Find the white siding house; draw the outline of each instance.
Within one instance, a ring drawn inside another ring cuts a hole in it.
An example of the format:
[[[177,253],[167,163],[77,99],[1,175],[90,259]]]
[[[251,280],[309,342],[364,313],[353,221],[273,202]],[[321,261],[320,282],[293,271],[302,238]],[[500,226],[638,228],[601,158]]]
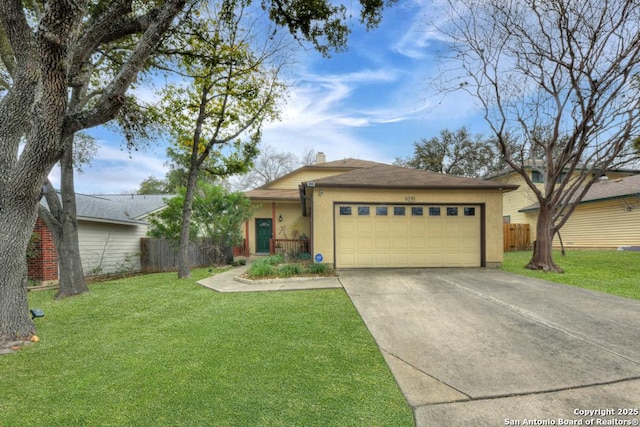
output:
[[[159,211],[165,207],[165,200],[175,196],[169,195],[90,195],[76,194],[78,222],[78,237],[83,269],[86,276],[140,271],[140,239],[146,236],[148,225],[146,218],[152,213]],[[42,203],[46,208],[46,203],[43,198]]]

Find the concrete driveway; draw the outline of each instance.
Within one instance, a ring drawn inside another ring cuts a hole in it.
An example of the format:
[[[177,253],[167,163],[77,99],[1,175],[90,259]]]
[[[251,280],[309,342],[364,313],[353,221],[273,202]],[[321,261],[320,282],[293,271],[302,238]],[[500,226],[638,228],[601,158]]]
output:
[[[414,412],[417,426],[458,425],[570,425],[563,420],[576,420],[574,425],[613,425],[606,422],[616,419],[636,426],[640,415],[640,302],[488,269],[387,269],[383,270],[340,270],[340,280],[376,341]]]

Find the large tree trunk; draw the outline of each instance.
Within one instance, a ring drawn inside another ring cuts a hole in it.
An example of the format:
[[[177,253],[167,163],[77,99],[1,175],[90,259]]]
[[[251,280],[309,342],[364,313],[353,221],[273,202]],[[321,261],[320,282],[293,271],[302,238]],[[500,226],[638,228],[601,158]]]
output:
[[[88,288],[84,280],[84,275],[82,267],[78,238],[77,214],[75,192],[73,162],[73,135],[64,139],[65,151],[60,161],[61,171],[61,187],[62,207],[60,220],[61,228],[61,238],[56,244],[60,262],[59,274],[60,288],[55,297],[56,299],[88,292]]]
[[[69,78],[68,72],[69,66],[68,47],[77,41],[76,33],[82,20],[87,1],[60,0],[48,3],[35,34],[29,24],[20,1],[0,1],[0,18],[15,57],[17,69],[13,76],[13,86],[0,101],[0,340],[19,336],[28,337],[36,331],[28,313],[26,250],[35,222],[42,185],[54,164],[60,159],[63,150],[62,136],[110,121],[122,106],[123,95],[163,38],[172,21],[185,5],[185,0],[172,0],[164,2],[143,34],[133,53],[109,84],[95,107],[71,116],[66,116]],[[79,52],[77,60],[81,63],[88,58],[99,44],[109,38],[103,28],[91,27],[85,33],[102,38],[90,40],[84,44],[86,52]],[[111,41],[128,35],[126,31],[122,34],[111,34]],[[20,154],[19,145],[25,135],[26,143]],[[122,2],[113,2],[115,12]],[[99,17],[96,25],[103,24]]]
[[[178,278],[190,278],[190,273],[189,245],[190,243],[190,226],[195,189],[197,181],[198,171],[195,166],[190,167],[183,207],[183,213],[180,240],[178,263]]]
[[[49,181],[47,181],[46,198],[49,209],[40,208],[40,216],[52,232],[59,260],[59,276],[60,288],[55,297],[57,299],[88,292],[88,288],[84,280],[84,275],[82,267],[78,238],[77,215],[74,182],[73,159],[73,136],[64,137],[65,151],[60,161],[61,171],[61,201]]]
[[[6,208],[8,204],[3,203],[4,209],[0,209],[0,230],[2,230],[0,241],[0,341],[12,339],[19,337],[29,337],[35,333],[35,326],[29,316],[29,312],[27,296],[27,271],[26,254],[27,246],[36,220],[35,205],[27,201],[20,203],[19,209],[14,203],[11,210]]]
[[[533,255],[530,261],[525,267],[529,269],[536,270],[563,272],[563,270],[553,261],[552,254],[554,232],[553,211],[550,207],[543,203],[540,208],[536,228],[537,232],[534,247]]]

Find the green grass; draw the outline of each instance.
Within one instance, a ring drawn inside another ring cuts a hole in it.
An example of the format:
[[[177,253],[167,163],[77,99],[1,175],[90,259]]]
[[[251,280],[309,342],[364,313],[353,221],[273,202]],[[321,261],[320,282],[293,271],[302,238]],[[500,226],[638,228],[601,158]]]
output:
[[[622,252],[610,250],[567,250],[565,256],[561,255],[560,251],[554,251],[553,256],[555,262],[566,271],[562,274],[554,273],[547,273],[525,269],[524,267],[531,258],[531,252],[508,252],[504,254],[502,270],[584,288],[633,299],[640,299],[640,252]]]
[[[129,278],[90,285],[91,293],[59,301],[52,300],[53,291],[30,294],[30,306],[44,309],[46,317],[36,320],[41,341],[12,354],[0,356],[0,426],[160,425],[209,426],[281,426],[304,425],[327,426],[413,425],[413,416],[372,338],[343,290],[257,293],[219,294],[196,285],[194,280],[177,280],[174,272]],[[195,270],[194,279],[206,277],[206,270]]]

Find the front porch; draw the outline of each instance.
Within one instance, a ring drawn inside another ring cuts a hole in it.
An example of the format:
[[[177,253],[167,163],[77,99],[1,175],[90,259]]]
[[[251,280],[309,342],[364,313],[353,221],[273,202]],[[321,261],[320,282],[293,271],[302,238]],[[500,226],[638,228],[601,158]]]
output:
[[[256,253],[256,255],[270,255],[279,254],[286,255],[293,257],[303,253],[310,253],[310,239],[277,239],[271,238],[269,244],[269,253],[264,252]],[[233,257],[249,257],[251,254],[250,248],[246,239],[243,239],[243,241],[240,245],[233,247]]]

